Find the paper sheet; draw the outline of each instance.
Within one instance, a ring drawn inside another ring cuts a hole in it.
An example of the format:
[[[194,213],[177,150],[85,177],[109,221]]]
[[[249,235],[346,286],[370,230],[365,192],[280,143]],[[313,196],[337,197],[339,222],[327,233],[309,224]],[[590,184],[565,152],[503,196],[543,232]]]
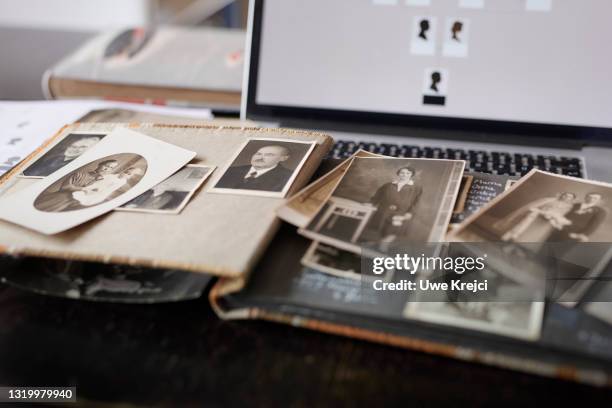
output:
[[[158,106],[117,102],[89,100],[67,100],[65,101],[28,101],[24,102],[0,101],[0,175],[5,173],[57,132],[63,126],[74,122],[92,110],[107,109],[127,109],[136,111],[206,120],[212,119],[211,111],[207,109],[198,109]]]

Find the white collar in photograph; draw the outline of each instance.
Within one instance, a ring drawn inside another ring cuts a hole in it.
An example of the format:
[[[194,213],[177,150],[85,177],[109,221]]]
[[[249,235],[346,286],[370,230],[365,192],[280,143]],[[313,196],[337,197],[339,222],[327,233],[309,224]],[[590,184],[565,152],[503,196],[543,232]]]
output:
[[[275,166],[269,168],[263,169],[256,169],[256,168],[252,166],[246,174],[244,178],[254,177],[256,178],[276,168],[279,165],[275,165]],[[252,174],[253,172],[257,173],[253,176]]]
[[[409,180],[409,181],[402,183],[401,183],[398,181],[394,181],[391,183],[397,185],[398,191],[404,186],[406,185],[410,185],[410,186],[414,185],[414,181],[413,180]]]

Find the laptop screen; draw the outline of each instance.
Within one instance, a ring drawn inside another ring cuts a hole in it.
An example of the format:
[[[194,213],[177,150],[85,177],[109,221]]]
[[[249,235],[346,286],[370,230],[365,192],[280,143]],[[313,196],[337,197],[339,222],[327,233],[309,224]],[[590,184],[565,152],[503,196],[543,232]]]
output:
[[[257,112],[297,113],[305,109],[314,117],[332,112],[374,113],[407,120],[416,117],[435,119],[449,118],[602,128],[612,128],[612,54],[609,50],[612,37],[612,2],[608,0],[268,0],[257,0],[255,7],[248,102],[250,110]]]

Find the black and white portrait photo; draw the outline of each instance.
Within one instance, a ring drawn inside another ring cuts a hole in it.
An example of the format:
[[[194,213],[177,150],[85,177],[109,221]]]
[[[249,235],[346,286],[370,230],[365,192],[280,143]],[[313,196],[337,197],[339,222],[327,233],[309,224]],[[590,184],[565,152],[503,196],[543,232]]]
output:
[[[178,214],[186,206],[190,199],[214,170],[214,166],[188,165],[187,166],[154,187],[120,207],[116,210],[127,211],[133,211],[157,213]]]
[[[48,235],[58,234],[80,225],[115,209],[157,185],[185,166],[195,157],[196,153],[162,141],[119,125],[107,134],[104,138],[88,151],[51,175],[28,185],[10,194],[3,195],[0,201],[0,219]]]
[[[469,239],[525,243],[552,242],[609,242],[612,238],[612,218],[608,212],[612,201],[612,187],[604,184],[541,172],[534,172],[496,200],[457,233]]]
[[[361,257],[357,254],[324,244],[313,242],[303,257],[301,261],[303,265],[316,270],[336,276],[358,279],[361,277]]]
[[[291,141],[284,139],[269,139],[260,138],[248,140],[241,148],[212,190],[213,192],[272,196],[277,197],[284,197],[303,165],[314,148],[316,142],[307,142]]]
[[[94,161],[66,175],[44,190],[34,201],[34,206],[37,210],[45,212],[63,212],[79,210],[107,202],[123,194],[139,182],[145,174],[147,169],[147,162],[141,155],[125,153],[108,156]]]
[[[314,217],[302,233],[310,238],[345,249],[358,252],[361,246],[365,246],[385,252],[395,244],[404,241],[437,242],[443,239],[457,194],[465,162],[448,160],[379,158],[355,158],[330,198]]]
[[[104,134],[73,133],[69,134],[24,170],[22,175],[26,177],[45,177],[60,169],[80,156],[100,141],[105,136]]]
[[[451,272],[441,279],[451,287],[451,281],[456,279],[467,282],[474,281],[487,282],[487,290],[480,292],[465,290],[429,291],[419,291],[406,304],[404,311],[404,317],[422,321],[493,333],[506,336],[521,338],[528,340],[535,340],[539,338],[543,319],[544,305],[543,301],[528,301],[543,298],[535,292],[497,273],[485,269],[476,273],[466,273],[462,275]]]
[[[609,213],[612,200],[612,186],[606,184],[534,170],[515,184],[513,188],[494,199],[478,213],[467,219],[449,238],[454,241],[469,242],[497,242],[498,250],[488,250],[489,260],[501,272],[523,283],[546,290],[547,296],[553,296],[555,300],[571,306],[576,304],[603,269],[612,256],[608,243],[612,241],[612,218]]]

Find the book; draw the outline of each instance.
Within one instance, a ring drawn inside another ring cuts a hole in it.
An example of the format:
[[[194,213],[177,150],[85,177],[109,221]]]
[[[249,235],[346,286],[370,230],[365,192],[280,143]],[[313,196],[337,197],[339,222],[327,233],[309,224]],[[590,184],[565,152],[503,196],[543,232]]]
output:
[[[313,262],[303,262],[313,257],[312,252],[321,246],[296,233],[296,225],[285,224],[274,239],[268,251],[246,281],[239,282],[229,278],[220,278],[209,292],[209,301],[220,318],[229,320],[260,319],[357,339],[375,342],[528,373],[606,387],[612,386],[612,353],[609,345],[612,341],[612,326],[581,307],[568,308],[555,302],[547,302],[544,314],[536,302],[508,302],[513,304],[534,306],[531,315],[539,325],[537,336],[517,336],[498,330],[486,330],[467,324],[457,324],[460,318],[453,318],[454,324],[448,324],[439,320],[416,318],[406,311],[407,305],[413,303],[405,292],[399,291],[372,292],[368,279],[358,270],[364,268],[364,260],[347,259],[347,251],[326,252]],[[339,184],[336,176],[352,161],[351,157],[343,166],[332,160],[324,161],[318,174],[322,177],[293,197],[308,197],[314,190],[323,191],[325,185],[332,186]],[[289,205],[299,210],[299,215],[310,217],[314,206],[295,207],[290,199]],[[482,303],[498,314],[504,312],[513,313],[494,303]],[[327,188],[327,194],[318,194],[318,205],[332,193]],[[334,273],[319,267],[318,263],[344,272]],[[480,310],[463,310],[472,317],[480,316]],[[393,276],[393,282],[400,282],[402,275]],[[461,316],[462,310],[453,310],[454,316]],[[611,264],[602,275],[611,273]],[[473,302],[457,302],[474,307]],[[434,306],[434,301],[420,304]],[[323,178],[330,169],[335,172]],[[483,324],[490,325],[484,318]]]
[[[240,101],[245,33],[241,30],[212,28],[191,28],[171,26],[162,26],[150,29],[137,28],[103,33],[90,40],[48,70],[43,76],[43,92],[49,98],[119,98],[129,100],[152,100],[160,103],[177,101],[217,108],[237,109]]]
[[[0,222],[0,252],[6,254],[132,265],[146,267],[172,268],[240,279],[244,279],[262,254],[280,225],[274,210],[285,200],[279,196],[219,194],[209,192],[232,166],[237,152],[244,152],[244,144],[281,145],[296,143],[299,147],[308,146],[308,154],[285,160],[295,162],[294,168],[288,194],[302,187],[310,178],[333,144],[331,137],[318,133],[279,129],[245,128],[221,126],[159,125],[149,124],[129,125],[90,123],[82,123],[65,127],[47,142],[0,179],[0,200],[39,181],[21,176],[24,171],[41,160],[51,164],[56,162],[48,154],[63,145],[64,139],[81,134],[90,139],[94,136],[98,139],[118,128],[125,128],[196,153],[193,163],[217,168],[178,216],[115,211],[56,235],[44,235],[4,221]]]

